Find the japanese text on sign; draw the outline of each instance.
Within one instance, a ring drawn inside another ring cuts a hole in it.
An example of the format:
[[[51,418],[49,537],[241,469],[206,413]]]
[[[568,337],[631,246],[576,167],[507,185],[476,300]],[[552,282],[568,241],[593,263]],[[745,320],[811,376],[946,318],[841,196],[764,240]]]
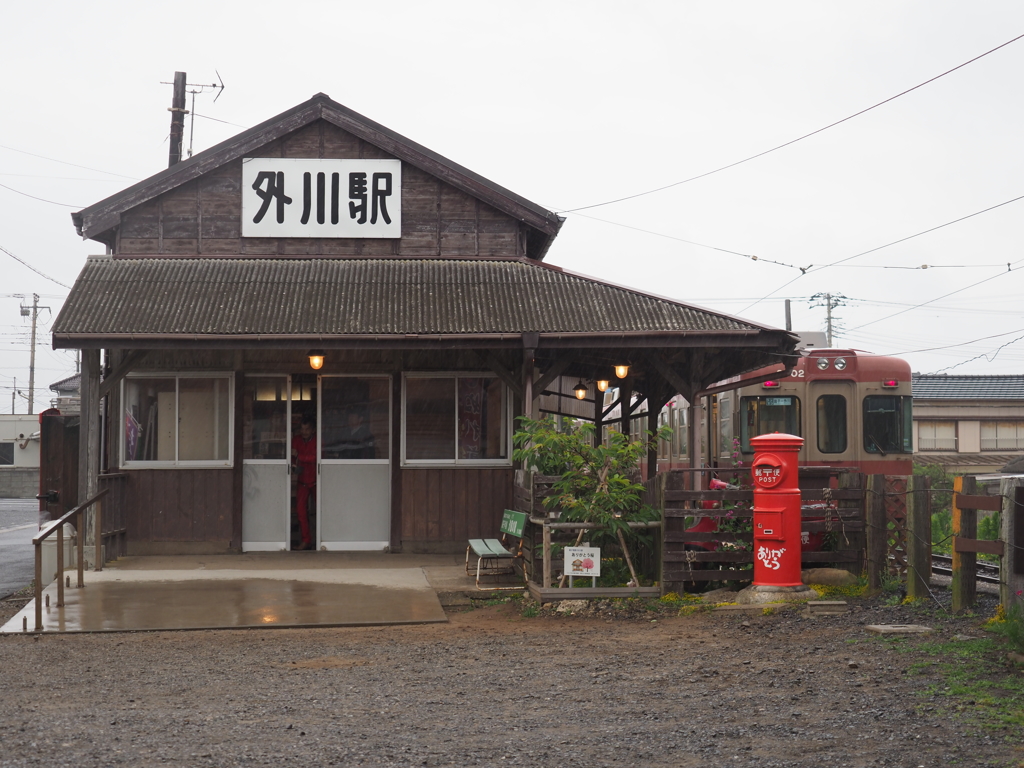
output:
[[[781,467],[763,466],[756,466],[752,469],[755,481],[758,485],[771,486],[780,482],[781,478]]]
[[[401,160],[282,159],[278,158],[245,158],[243,162],[242,185],[242,236],[247,237],[369,238],[401,238]]]
[[[569,576],[577,577],[581,576],[594,577],[600,577],[600,548],[594,547],[565,547],[564,552],[564,573]]]

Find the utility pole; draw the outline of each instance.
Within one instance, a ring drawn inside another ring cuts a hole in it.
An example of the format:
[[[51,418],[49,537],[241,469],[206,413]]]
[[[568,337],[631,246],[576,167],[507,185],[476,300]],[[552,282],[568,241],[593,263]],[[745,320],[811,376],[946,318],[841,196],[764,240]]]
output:
[[[28,412],[30,415],[34,413],[34,390],[37,325],[38,313],[40,309],[45,309],[50,312],[50,307],[41,307],[38,305],[39,297],[38,293],[32,295],[33,301],[31,311],[31,337],[30,360],[29,379]],[[24,310],[28,308],[23,308],[22,314],[25,314]]]
[[[182,159],[182,152],[184,128],[186,97],[186,72],[175,72],[173,85],[172,106],[168,109],[171,113],[170,140],[168,167],[172,167]]]
[[[833,345],[833,309],[843,305],[848,298],[841,294],[819,293],[811,297],[811,307],[825,306],[826,310],[826,325],[827,345],[830,349]]]

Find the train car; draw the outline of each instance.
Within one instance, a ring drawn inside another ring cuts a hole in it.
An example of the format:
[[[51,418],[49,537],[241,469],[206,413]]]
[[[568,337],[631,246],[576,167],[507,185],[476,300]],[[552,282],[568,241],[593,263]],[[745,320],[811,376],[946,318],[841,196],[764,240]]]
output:
[[[711,410],[718,427],[707,431],[714,444],[708,455],[718,457],[718,466],[729,466],[727,460],[737,444],[745,464],[753,457],[750,438],[777,431],[802,436],[805,441],[798,458],[802,466],[854,467],[867,474],[911,474],[913,446],[911,369],[908,363],[897,358],[873,355],[854,349],[809,349],[786,376],[764,379],[764,375],[752,374],[746,379],[758,382],[719,395]]]

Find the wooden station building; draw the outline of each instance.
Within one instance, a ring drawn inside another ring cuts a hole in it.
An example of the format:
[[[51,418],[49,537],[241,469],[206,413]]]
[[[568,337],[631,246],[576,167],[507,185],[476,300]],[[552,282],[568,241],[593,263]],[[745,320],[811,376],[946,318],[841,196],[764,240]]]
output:
[[[120,522],[108,532],[107,560],[119,554],[171,554],[285,550],[294,546],[295,478],[290,470],[290,445],[303,417],[315,419],[317,440],[316,549],[460,552],[469,537],[493,536],[513,496],[512,434],[517,415],[536,415],[538,396],[583,382],[596,420],[609,411],[595,394],[595,381],[608,378],[618,385],[624,420],[649,398],[652,427],[661,405],[678,392],[693,403],[710,383],[784,359],[797,339],[782,331],[562,270],[543,261],[563,221],[556,215],[319,94],[306,102],[72,215],[81,236],[106,245],[106,255],[89,257],[53,327],[53,346],[83,351],[80,499],[110,486],[102,516]],[[629,365],[627,376],[617,381],[614,365]]]

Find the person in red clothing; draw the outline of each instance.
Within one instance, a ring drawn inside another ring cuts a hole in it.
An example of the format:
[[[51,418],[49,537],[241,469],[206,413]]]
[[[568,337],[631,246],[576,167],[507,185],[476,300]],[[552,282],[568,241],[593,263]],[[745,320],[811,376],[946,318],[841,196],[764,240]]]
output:
[[[293,471],[297,476],[297,515],[300,527],[301,539],[299,550],[309,550],[313,548],[309,522],[309,509],[316,503],[317,457],[317,447],[315,431],[315,423],[313,417],[307,415],[302,418],[299,434],[292,436],[292,461]]]

